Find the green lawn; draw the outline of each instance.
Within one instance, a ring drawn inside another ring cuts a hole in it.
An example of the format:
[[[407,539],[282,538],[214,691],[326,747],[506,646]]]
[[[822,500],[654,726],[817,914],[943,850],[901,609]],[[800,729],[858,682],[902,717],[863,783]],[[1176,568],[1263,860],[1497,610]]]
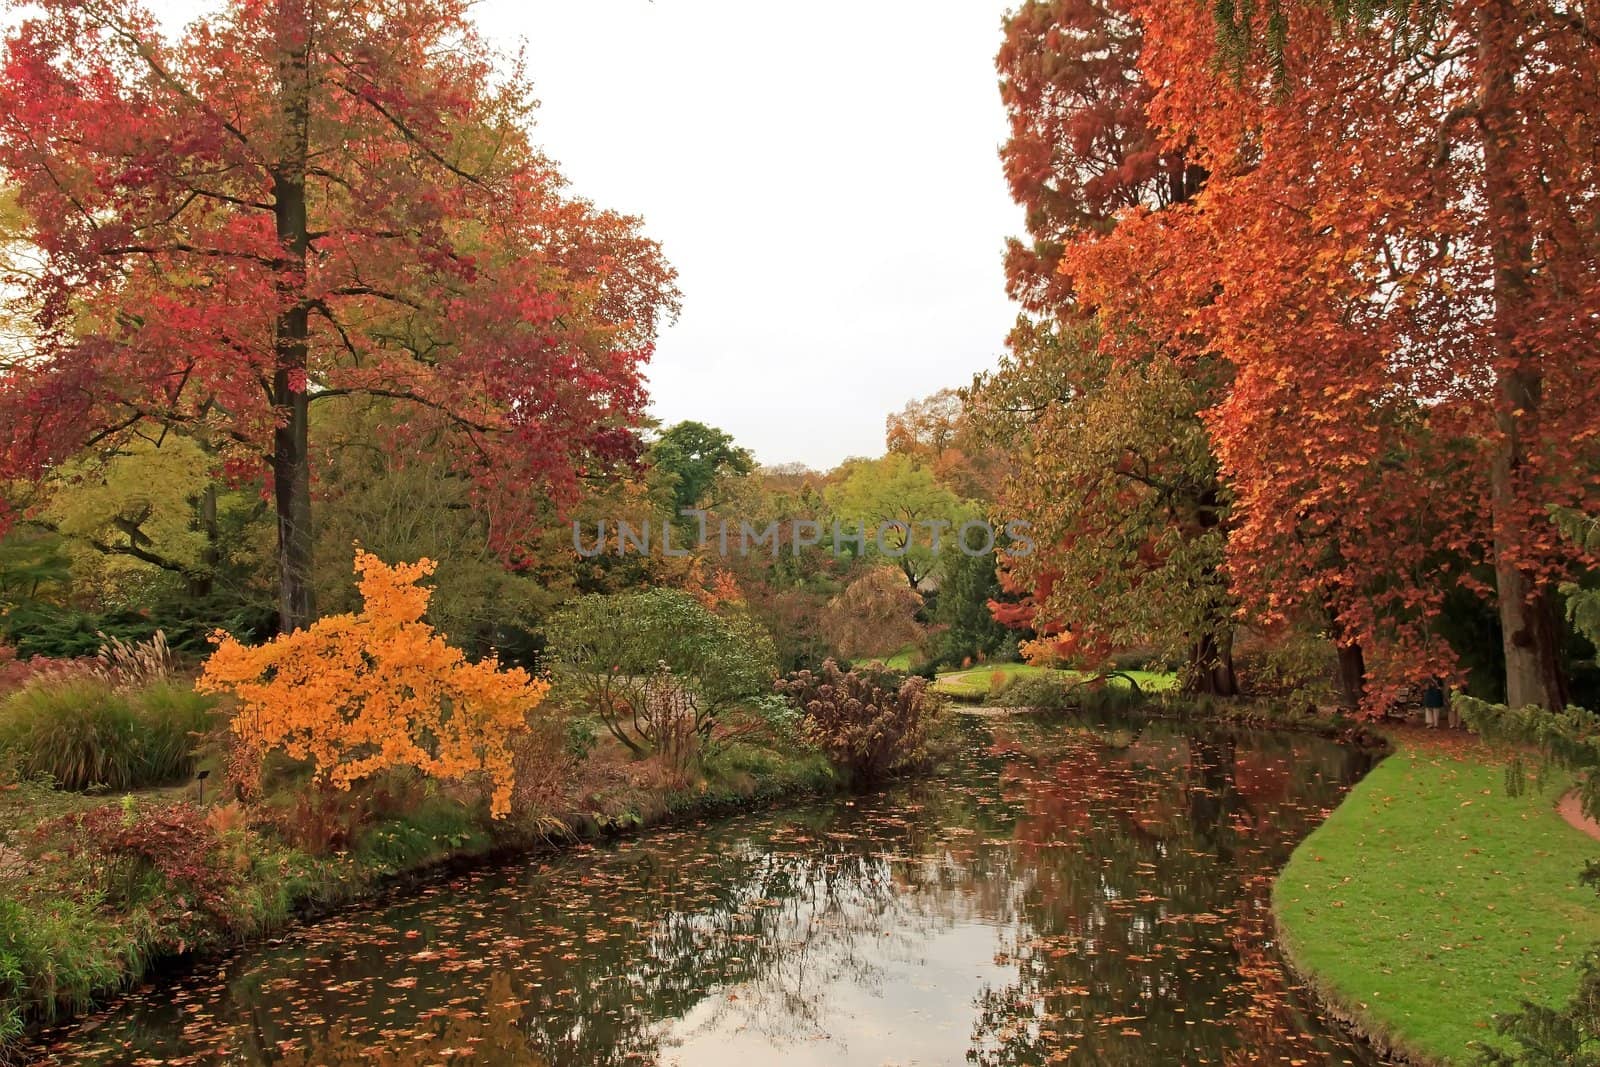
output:
[[[909,671],[917,654],[916,646],[912,645],[906,647],[883,661],[886,669],[902,671]]]
[[[1563,1004],[1576,985],[1575,963],[1600,936],[1600,896],[1576,882],[1585,862],[1600,855],[1600,843],[1567,825],[1553,809],[1564,779],[1514,798],[1506,794],[1503,768],[1478,750],[1462,756],[1402,742],[1399,752],[1379,765],[1296,852],[1275,886],[1274,901],[1289,954],[1320,989],[1365,1023],[1368,1030],[1424,1061],[1465,1065],[1475,1062],[1470,1043],[1494,1039],[1490,1019],[1497,1012],[1515,1009],[1523,997]]]
[[[980,699],[989,696],[994,686],[993,679],[997,672],[1005,677],[1000,689],[1007,688],[1020,679],[1033,676],[1054,674],[1069,678],[1088,677],[1082,673],[1015,663],[984,664],[973,668],[940,674],[933,687],[936,691],[961,699]],[[1176,676],[1172,674],[1138,670],[1123,672],[1134,679],[1140,688],[1148,692],[1169,689],[1176,685]],[[1128,684],[1122,678],[1113,678],[1111,684],[1120,685]]]

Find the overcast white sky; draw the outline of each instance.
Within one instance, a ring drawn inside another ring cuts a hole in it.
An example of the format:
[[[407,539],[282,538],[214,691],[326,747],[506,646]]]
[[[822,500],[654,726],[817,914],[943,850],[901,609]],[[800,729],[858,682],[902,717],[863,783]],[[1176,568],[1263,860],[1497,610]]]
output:
[[[668,423],[691,418],[725,428],[766,463],[797,461],[826,469],[847,456],[881,453],[885,416],[913,399],[992,367],[1016,311],[1003,295],[1002,240],[1021,229],[1021,215],[1006,192],[996,153],[1005,133],[993,62],[1007,0],[813,0],[800,4],[737,0],[480,0],[478,18],[492,40],[509,52],[524,42],[541,109],[535,139],[561,164],[577,192],[607,207],[641,215],[681,275],[684,314],[662,335],[650,373],[654,415]],[[178,23],[211,5],[203,0],[151,0],[152,9]]]

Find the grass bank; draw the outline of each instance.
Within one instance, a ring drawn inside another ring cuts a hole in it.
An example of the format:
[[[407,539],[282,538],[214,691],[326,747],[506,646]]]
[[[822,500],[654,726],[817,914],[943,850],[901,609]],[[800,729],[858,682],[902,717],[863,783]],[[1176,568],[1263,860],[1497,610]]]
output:
[[[933,690],[953,699],[970,702],[1002,697],[1013,685],[1021,681],[1039,679],[1054,679],[1067,683],[1085,681],[1093,676],[1082,672],[1014,663],[996,663],[940,674],[933,684]],[[1172,673],[1133,670],[1119,673],[1108,680],[1107,685],[1127,687],[1130,678],[1146,693],[1165,692],[1176,688],[1177,676]]]
[[[1295,853],[1275,884],[1274,905],[1285,950],[1294,965],[1330,1007],[1376,1041],[1415,1063],[1454,1065],[1475,1063],[1474,1044],[1495,1041],[1491,1018],[1529,999],[1555,1006],[1564,1003],[1576,986],[1576,962],[1600,937],[1600,897],[1576,881],[1586,861],[1600,855],[1600,843],[1569,826],[1554,808],[1566,782],[1557,776],[1514,797],[1507,794],[1503,759],[1459,735],[1410,730],[1394,731],[1395,752],[1368,775]]]
[[[108,797],[73,794],[26,782],[0,787],[0,1065],[21,1050],[31,1033],[104,1002],[158,968],[192,957],[216,956],[300,919],[313,918],[439,873],[577,842],[766,805],[787,798],[835,791],[840,780],[821,755],[733,744],[718,754],[691,783],[670,784],[640,776],[621,758],[590,759],[588,773],[567,794],[559,821],[548,817],[490,820],[485,807],[421,782],[393,814],[366,819],[349,840],[328,851],[301,849],[274,834],[228,825],[238,806],[213,805],[194,814],[219,837],[227,869],[207,869],[214,886],[176,893],[160,876],[127,882],[99,856],[77,853],[71,820],[112,809],[111,825],[144,826],[152,814],[192,810],[193,786]]]

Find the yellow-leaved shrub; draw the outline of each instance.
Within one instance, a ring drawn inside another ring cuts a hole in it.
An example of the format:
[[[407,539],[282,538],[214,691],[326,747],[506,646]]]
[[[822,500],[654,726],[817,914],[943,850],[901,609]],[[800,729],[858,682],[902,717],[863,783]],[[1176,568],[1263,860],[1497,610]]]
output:
[[[431,591],[417,583],[436,569],[431,559],[391,566],[358,548],[355,563],[364,608],[358,613],[324,617],[306,629],[279,636],[260,646],[247,646],[221,631],[196,687],[200,691],[232,692],[241,706],[232,726],[237,742],[258,761],[273,749],[312,763],[317,778],[343,789],[389,767],[412,767],[441,780],[483,775],[490,782],[492,815],[500,818],[509,812],[514,779],[511,737],[526,726],[527,716],[545,697],[550,686],[519,668],[501,670],[494,660],[472,663],[423,621]]]

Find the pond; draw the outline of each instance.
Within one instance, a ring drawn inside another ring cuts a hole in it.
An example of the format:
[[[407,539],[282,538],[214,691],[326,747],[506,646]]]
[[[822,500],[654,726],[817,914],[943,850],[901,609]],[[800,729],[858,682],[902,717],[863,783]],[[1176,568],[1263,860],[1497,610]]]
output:
[[[1365,754],[1316,737],[1159,723],[968,719],[969,753],[953,773],[871,796],[833,799],[666,831],[458,877],[405,898],[302,928],[223,963],[140,991],[50,1046],[43,1062],[96,1064],[635,1065],[754,1067],[761,1065],[1372,1064],[1380,1061],[1322,1017],[1286,974],[1273,947],[1268,903],[1272,873],[1369,765]]]

